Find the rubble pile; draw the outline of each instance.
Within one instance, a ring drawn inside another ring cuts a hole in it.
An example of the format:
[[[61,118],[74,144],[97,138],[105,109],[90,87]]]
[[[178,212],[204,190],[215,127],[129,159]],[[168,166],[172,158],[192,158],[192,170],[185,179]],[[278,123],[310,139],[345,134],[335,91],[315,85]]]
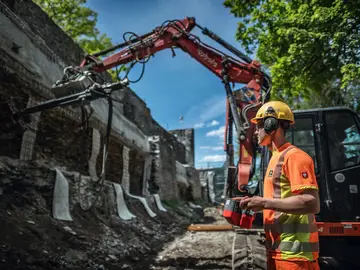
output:
[[[158,253],[165,245],[184,233],[189,224],[203,222],[204,216],[203,209],[195,205],[203,199],[198,171],[194,168],[194,129],[169,132],[153,119],[147,104],[128,87],[114,94],[113,98],[117,100],[114,106],[113,122],[105,171],[106,184],[95,206],[86,212],[83,208],[88,193],[94,190],[89,183],[82,194],[75,176],[80,173],[86,178],[96,179],[102,170],[103,147],[106,136],[108,104],[102,99],[92,101],[93,114],[82,121],[80,108],[67,107],[38,112],[26,117],[14,118],[14,113],[55,97],[51,90],[53,83],[62,78],[65,66],[78,66],[84,58],[83,50],[67,35],[33,1],[7,0],[0,2],[0,41],[0,86],[0,145],[0,269],[137,269],[149,269]],[[59,171],[63,174],[64,182],[68,184],[68,208],[64,213],[65,219],[60,219],[54,201],[58,196],[54,196],[58,186]],[[135,218],[127,219],[119,213],[118,188],[122,189],[126,206]],[[158,199],[162,201],[168,212],[162,211]],[[107,82],[110,78],[110,74],[100,74]],[[20,51],[14,51],[13,46],[19,47]],[[145,207],[144,199],[151,210]]]
[[[150,204],[151,209],[157,214],[156,218],[151,218],[146,212],[140,202],[126,198],[128,208],[137,218],[129,220],[122,220],[114,215],[113,211],[98,206],[89,211],[82,210],[78,204],[74,204],[71,209],[72,221],[63,221],[52,218],[52,202],[56,171],[42,161],[21,161],[5,157],[0,157],[0,209],[1,229],[0,240],[0,269],[74,269],[149,269],[147,265],[164,245],[185,232],[188,224],[202,221],[203,217],[197,208],[196,212],[186,204],[167,206],[168,212],[160,212],[154,205]]]

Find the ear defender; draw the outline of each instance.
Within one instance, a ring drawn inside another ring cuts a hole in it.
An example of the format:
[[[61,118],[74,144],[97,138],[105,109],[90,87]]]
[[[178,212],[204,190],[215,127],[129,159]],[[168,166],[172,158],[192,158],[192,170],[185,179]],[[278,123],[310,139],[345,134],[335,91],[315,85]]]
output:
[[[276,118],[272,117],[267,117],[264,122],[264,130],[267,134],[271,135],[275,133],[278,127],[278,120]]]

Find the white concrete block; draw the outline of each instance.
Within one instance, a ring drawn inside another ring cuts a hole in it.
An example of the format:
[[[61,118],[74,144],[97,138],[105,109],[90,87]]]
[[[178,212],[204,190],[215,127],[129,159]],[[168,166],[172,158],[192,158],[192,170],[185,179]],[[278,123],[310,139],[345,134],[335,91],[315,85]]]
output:
[[[161,202],[160,196],[157,194],[153,194],[153,196],[155,200],[157,206],[159,210],[166,212],[167,212],[167,211],[163,206]]]
[[[54,189],[53,199],[53,203],[52,207],[53,217],[60,220],[69,221],[73,221],[73,220],[70,213],[69,200],[69,184],[67,180],[61,172],[60,170],[56,168],[56,177]]]
[[[32,158],[34,146],[35,145],[36,135],[38,129],[38,125],[41,113],[41,112],[31,114],[32,120],[28,125],[29,128],[24,132],[22,139],[22,141],[20,153],[20,160],[31,160]],[[37,104],[37,102],[30,95],[28,102],[27,107],[31,107]]]
[[[96,168],[96,162],[100,151],[100,147],[101,139],[99,131],[97,129],[93,129],[92,142],[92,146],[91,155],[88,162],[89,170],[89,174],[91,178],[96,179],[98,178]]]
[[[118,183],[113,183],[114,189],[115,189],[116,197],[117,209],[119,217],[124,220],[129,220],[133,218],[136,218],[136,216],[131,213],[127,207],[126,204],[124,197],[123,191],[121,185],[117,184]]]

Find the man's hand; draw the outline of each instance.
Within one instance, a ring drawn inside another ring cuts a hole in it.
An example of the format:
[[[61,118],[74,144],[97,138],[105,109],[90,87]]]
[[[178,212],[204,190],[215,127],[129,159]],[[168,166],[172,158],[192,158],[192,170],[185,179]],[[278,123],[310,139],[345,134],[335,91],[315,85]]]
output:
[[[240,207],[243,209],[247,209],[251,210],[255,212],[263,210],[265,207],[265,201],[267,200],[262,197],[257,196],[249,197],[245,196],[247,197],[242,197],[232,198],[235,200],[240,201]]]
[[[266,209],[270,209],[281,212],[293,214],[315,214],[319,213],[320,209],[320,201],[318,191],[314,189],[305,189],[298,193],[297,195],[282,199],[268,199],[265,205]]]
[[[292,214],[315,214],[319,213],[320,209],[320,201],[318,191],[315,189],[304,189],[296,195],[289,197],[280,199],[278,198],[269,199],[257,196],[249,197],[248,196],[242,197],[236,197],[232,199],[240,202],[240,207],[243,209],[247,209],[252,210],[256,212],[266,209]]]

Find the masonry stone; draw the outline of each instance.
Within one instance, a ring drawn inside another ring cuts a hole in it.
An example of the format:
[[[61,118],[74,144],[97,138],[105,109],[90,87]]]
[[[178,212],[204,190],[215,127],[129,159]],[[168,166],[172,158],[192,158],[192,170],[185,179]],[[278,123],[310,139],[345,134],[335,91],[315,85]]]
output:
[[[130,179],[129,166],[129,162],[130,158],[129,155],[130,149],[126,147],[124,147],[123,150],[123,170],[121,183],[123,190],[127,193],[131,192],[130,191]]]
[[[186,153],[185,156],[185,160],[188,165],[194,167],[195,163],[195,155],[194,151],[195,143],[195,138],[194,129],[180,129],[176,130],[170,130],[169,133],[174,135],[176,138],[178,142],[185,146]]]
[[[0,154],[14,158],[43,160],[50,164],[96,178],[101,172],[108,113],[108,102],[102,99],[91,102],[92,115],[89,119],[86,128],[82,125],[80,108],[67,107],[63,108],[56,108],[32,115],[27,123],[13,118],[14,109],[19,110],[31,105],[54,98],[51,88],[54,82],[62,78],[64,66],[76,66],[80,64],[85,54],[81,48],[50,19],[36,4],[29,0],[1,0],[0,6],[0,90],[2,94],[0,98],[1,120],[2,126],[0,130]],[[143,100],[137,96],[131,88],[127,87],[114,93],[114,112],[105,173],[106,180],[123,184],[124,190],[141,195],[159,194],[161,198],[167,200],[180,198],[178,184],[176,178],[176,161],[194,169],[193,131],[186,131],[183,140],[164,129],[151,115],[151,111]],[[109,82],[110,76],[106,72],[100,75]],[[190,184],[196,183],[192,175],[187,177]],[[150,141],[152,137],[158,138],[155,142]],[[193,190],[195,198],[198,192]]]

